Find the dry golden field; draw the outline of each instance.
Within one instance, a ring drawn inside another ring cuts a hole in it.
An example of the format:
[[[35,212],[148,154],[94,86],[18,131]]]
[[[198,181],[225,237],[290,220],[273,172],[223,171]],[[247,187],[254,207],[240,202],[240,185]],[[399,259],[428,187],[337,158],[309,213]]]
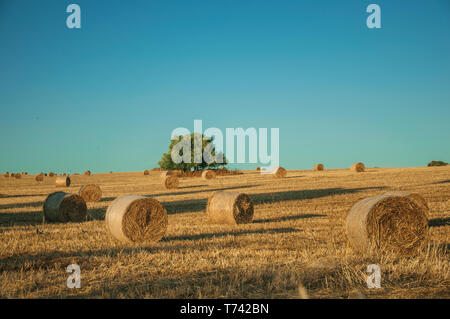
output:
[[[4,298],[301,298],[351,298],[365,296],[369,298],[450,298],[449,264],[450,230],[450,166],[444,167],[395,168],[369,168],[365,173],[354,173],[349,170],[301,171],[288,171],[286,178],[282,179],[247,171],[244,175],[222,176],[210,181],[194,178],[182,178],[178,189],[168,191],[162,187],[158,171],[146,176],[142,173],[113,173],[73,176],[70,188],[59,189],[55,187],[54,178],[46,177],[42,183],[35,182],[35,176],[24,176],[20,179],[0,177],[0,296]],[[364,197],[379,195],[392,190],[405,190],[420,193],[428,202],[431,212],[429,217],[430,233],[429,245],[418,256],[411,258],[397,258],[393,256],[366,256],[354,253],[348,245],[344,230],[345,217],[351,206]],[[163,241],[142,246],[118,243],[106,232],[104,218],[106,209],[115,197],[127,194],[147,195],[158,199],[168,211],[169,226]],[[103,189],[103,198],[100,203],[88,204],[89,210],[87,221],[81,223],[53,224],[42,225],[42,205],[47,195],[57,190],[76,192],[85,183],[98,183]],[[209,224],[205,211],[207,199],[216,190],[233,190],[248,193],[255,204],[254,223],[245,225],[231,226]],[[66,285],[66,266],[75,263],[81,267],[81,289],[69,289]],[[379,264],[382,273],[380,289],[368,289],[366,283],[366,269],[369,264]]]

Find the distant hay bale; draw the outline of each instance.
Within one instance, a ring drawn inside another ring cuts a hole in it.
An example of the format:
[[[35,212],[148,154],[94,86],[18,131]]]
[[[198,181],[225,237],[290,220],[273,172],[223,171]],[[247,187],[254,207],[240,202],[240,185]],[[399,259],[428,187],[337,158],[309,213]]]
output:
[[[160,174],[160,178],[163,179],[168,176],[178,176],[180,173],[180,171],[176,170],[169,170],[165,171],[162,171]]]
[[[251,223],[253,219],[254,209],[253,202],[247,194],[236,192],[227,192],[221,191],[213,194],[208,201],[206,211],[210,221],[219,224],[238,224]]]
[[[167,177],[168,175],[169,177],[169,171],[164,171],[160,174],[160,178],[163,179]]]
[[[274,177],[278,178],[282,178],[286,177],[287,171],[282,167],[276,167],[278,168],[274,169],[273,173],[272,173]]]
[[[10,176],[11,178],[15,178],[15,173],[11,173]]]
[[[92,184],[82,185],[79,191],[79,195],[87,202],[96,202],[100,201],[102,197],[102,193],[101,189],[98,185],[94,184]]]
[[[47,175],[50,177],[54,177],[55,175],[55,173],[53,172],[51,172]]]
[[[92,171],[88,170],[84,172],[84,175],[87,176],[91,176],[91,172]]]
[[[216,173],[214,171],[210,170],[205,170],[204,172],[203,170],[201,177],[202,175],[202,179],[206,180],[210,180],[216,178]]]
[[[143,174],[144,172],[144,175],[149,175],[149,170],[144,170]]]
[[[177,176],[167,176],[162,179],[162,182],[166,189],[173,189],[178,187],[179,185],[179,180]]]
[[[323,171],[324,169],[324,165],[320,163],[318,165],[317,163],[314,167],[314,171]]]
[[[346,219],[346,233],[352,248],[359,252],[370,252],[374,251],[389,252],[404,256],[409,256],[417,254],[426,243],[428,231],[428,222],[427,217],[428,211],[428,207],[424,199],[419,194],[411,194],[403,192],[391,192],[383,195],[365,198],[354,205],[349,212]]]
[[[38,175],[36,175],[35,180],[39,182],[43,181],[44,179],[44,175],[40,174]]]
[[[71,183],[70,177],[66,176],[58,176],[55,181],[55,185],[58,187],[69,187]]]
[[[350,168],[352,171],[357,172],[364,172],[365,170],[365,165],[361,162],[357,162],[359,163],[353,163]]]
[[[13,176],[17,179],[21,179],[22,177],[23,176],[19,173],[17,173]]]
[[[105,220],[107,229],[112,236],[118,240],[124,242],[156,242],[163,238],[168,225],[168,218],[167,213],[163,206],[155,199],[136,195],[127,195],[116,198],[108,208],[106,214]]]
[[[80,222],[86,219],[87,211],[87,207],[86,203],[82,197],[78,195],[74,194],[70,194],[63,192],[56,192],[49,195],[45,201],[43,207],[45,219],[46,221],[59,222],[66,222],[70,221],[75,222]]]

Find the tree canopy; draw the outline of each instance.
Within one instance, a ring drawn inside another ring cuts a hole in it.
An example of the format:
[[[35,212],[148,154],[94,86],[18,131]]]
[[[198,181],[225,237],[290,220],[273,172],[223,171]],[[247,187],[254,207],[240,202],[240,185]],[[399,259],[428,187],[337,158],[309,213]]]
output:
[[[216,148],[214,144],[214,137],[209,137],[200,133],[192,133],[184,136],[178,136],[177,138],[170,141],[169,150],[168,152],[163,154],[161,159],[158,163],[161,169],[174,170],[181,170],[185,171],[194,170],[201,170],[209,168],[213,169],[227,164],[227,161],[223,153],[219,152],[216,153]]]

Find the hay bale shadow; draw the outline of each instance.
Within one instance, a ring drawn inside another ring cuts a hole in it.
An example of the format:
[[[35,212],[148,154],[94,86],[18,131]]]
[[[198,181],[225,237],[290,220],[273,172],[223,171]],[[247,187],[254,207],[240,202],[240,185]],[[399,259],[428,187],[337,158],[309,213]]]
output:
[[[298,215],[294,215],[286,216],[279,217],[269,218],[254,220],[253,223],[265,223],[276,222],[289,221],[301,219],[305,219],[319,217],[325,217],[328,215],[322,214],[302,214]]]
[[[435,219],[430,219],[428,222],[428,226],[431,227],[435,227],[446,226],[450,225],[450,218],[433,218]]]
[[[206,239],[210,239],[223,237],[230,236],[241,236],[257,234],[277,234],[284,233],[301,232],[303,231],[295,228],[287,227],[281,228],[259,229],[255,230],[233,231],[225,232],[196,234],[192,235],[170,236],[163,238],[162,241],[170,242],[171,241],[194,240]]]

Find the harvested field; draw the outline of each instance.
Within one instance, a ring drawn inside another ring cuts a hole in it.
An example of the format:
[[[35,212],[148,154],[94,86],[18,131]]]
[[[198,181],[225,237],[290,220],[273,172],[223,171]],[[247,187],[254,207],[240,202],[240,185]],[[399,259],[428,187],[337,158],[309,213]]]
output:
[[[80,222],[42,224],[42,205],[47,196],[55,190],[55,179],[47,178],[37,184],[34,176],[24,176],[20,179],[1,178],[0,186],[0,297],[29,297],[58,298],[65,297],[140,298],[297,298],[306,294],[311,298],[350,298],[358,291],[368,298],[450,298],[450,261],[450,166],[409,168],[366,168],[364,173],[356,174],[348,169],[327,169],[320,173],[309,170],[288,170],[285,178],[279,179],[253,171],[243,171],[243,175],[220,176],[207,182],[200,178],[181,178],[177,189],[165,189],[161,183],[160,171],[150,171],[148,176],[143,176],[142,171],[133,173],[97,173],[91,176],[79,175],[71,176],[72,183],[63,191],[76,194],[82,185],[94,183],[102,186],[102,201],[90,203],[86,221]],[[347,241],[345,226],[347,214],[354,205],[364,198],[381,195],[394,191],[403,191],[420,194],[428,206],[428,242],[418,254],[412,257],[379,254],[370,256],[353,250]],[[141,243],[123,243],[110,236],[105,225],[105,214],[108,207],[118,196],[130,194],[140,195],[157,199],[167,212],[168,225],[163,238],[159,242]],[[247,193],[254,204],[253,223],[233,225],[210,223],[206,211],[207,199],[217,191]],[[73,263],[79,264],[82,274],[81,289],[68,289],[66,267]],[[368,264],[380,265],[382,285],[380,289],[368,289],[366,283]]]

